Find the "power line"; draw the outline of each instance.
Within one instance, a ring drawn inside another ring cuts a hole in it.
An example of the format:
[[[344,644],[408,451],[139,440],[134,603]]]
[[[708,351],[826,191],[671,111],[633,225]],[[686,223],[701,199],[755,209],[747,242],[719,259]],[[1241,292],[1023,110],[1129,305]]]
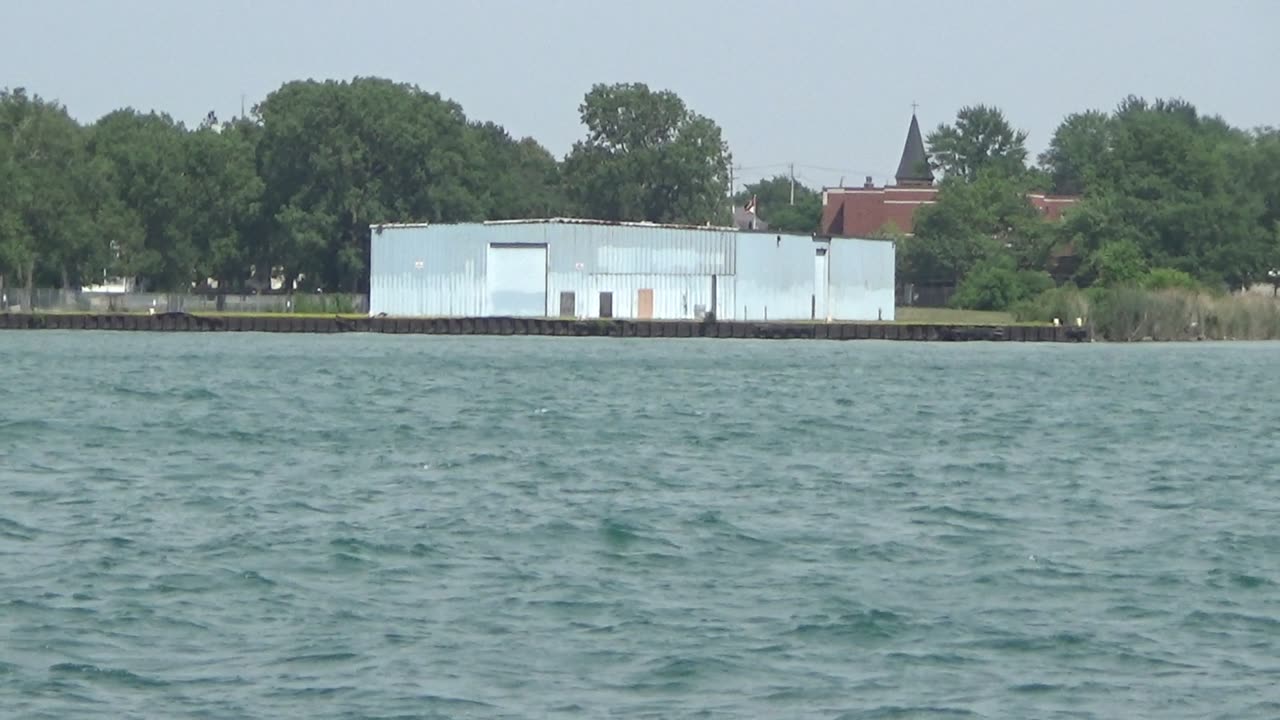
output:
[[[826,166],[812,165],[808,164],[798,163],[797,165],[803,168],[825,172],[850,174],[855,175],[877,175],[882,173],[870,171],[863,169],[839,168]]]
[[[746,171],[772,169],[788,169],[792,167],[816,170],[826,172],[856,174],[881,174],[877,171],[870,171],[863,169],[844,167],[835,167],[795,161],[786,161],[788,162],[750,165],[736,165],[735,168],[740,171]]]
[[[739,179],[739,184],[745,183],[747,178],[766,179],[772,179],[780,177],[790,179],[797,169],[803,169],[826,173],[837,174],[843,177],[852,177],[865,176],[889,178],[893,174],[882,171],[843,167],[838,167],[798,162],[789,162],[785,163],[762,164],[746,166],[740,165],[734,167]],[[776,169],[786,172],[761,172]]]
[[[787,168],[792,163],[776,163],[774,164],[770,164],[746,166],[736,166],[738,170],[759,170],[777,168]]]

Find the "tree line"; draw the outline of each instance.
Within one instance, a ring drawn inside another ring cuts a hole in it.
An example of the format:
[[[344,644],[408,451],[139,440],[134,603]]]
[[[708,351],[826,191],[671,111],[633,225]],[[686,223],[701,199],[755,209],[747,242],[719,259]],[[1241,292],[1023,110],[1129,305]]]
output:
[[[370,224],[402,221],[453,222],[565,215],[692,224],[730,223],[730,204],[726,202],[731,156],[718,124],[688,108],[677,95],[638,84],[596,85],[578,107],[586,133],[562,159],[530,138],[514,138],[501,126],[468,118],[458,104],[410,85],[375,77],[349,81],[291,81],[270,94],[249,115],[222,122],[213,116],[191,128],[163,113],[121,109],[88,124],[77,123],[63,106],[20,89],[0,91],[0,286],[79,288],[109,277],[132,277],[141,288],[160,291],[202,289],[210,279],[224,293],[266,289],[273,277],[309,290],[362,291],[367,288]],[[1057,281],[1081,285],[1187,281],[1213,287],[1240,287],[1268,279],[1280,263],[1280,130],[1241,130],[1182,101],[1129,97],[1110,112],[1086,111],[1063,119],[1044,154],[1031,163],[1025,138],[996,107],[969,106],[927,135],[930,162],[941,179],[937,202],[920,210],[909,238],[888,227],[880,235],[897,238],[900,281],[962,285],[961,300],[971,305],[1004,306]],[[821,192],[780,176],[747,185],[734,201],[757,197],[760,217],[780,231],[818,231]],[[1025,198],[1032,191],[1083,196],[1059,223],[1046,223]]]
[[[76,122],[62,105],[21,89],[0,90],[0,286],[80,288],[113,277],[133,278],[142,289],[185,292],[215,284],[222,293],[267,289],[274,276],[287,288],[366,291],[371,223],[405,221],[454,222],[570,215],[607,219],[689,223],[728,222],[726,196],[730,155],[717,124],[689,109],[677,95],[638,84],[597,85],[588,91],[579,109],[587,133],[561,161],[531,138],[515,139],[500,125],[468,119],[459,105],[417,87],[378,78],[357,78],[351,81],[301,81],[286,83],[256,106],[250,116],[220,122],[213,114],[191,129],[163,113],[121,109],[86,125]]]
[[[918,211],[911,237],[890,225],[877,235],[897,240],[899,282],[961,286],[956,305],[999,310],[1063,281],[1080,287],[1146,284],[1231,289],[1269,281],[1280,285],[1280,131],[1275,128],[1238,129],[1182,100],[1148,100],[1130,96],[1110,112],[1093,110],[1070,115],[1057,126],[1047,150],[1031,163],[1024,131],[1017,130],[999,108],[983,105],[962,108],[953,122],[941,124],[925,138],[932,170],[941,177],[937,202]],[[790,179],[779,175],[747,186],[738,200],[758,196],[761,217],[779,229],[807,231],[819,226],[821,211],[819,192],[798,186],[794,205],[789,202]],[[1047,222],[1026,198],[1032,192],[1082,197],[1058,222]]]
[[[1000,310],[1062,281],[1081,287],[1145,286],[1155,288],[1174,285],[1224,291],[1269,281],[1280,283],[1274,272],[1280,268],[1280,129],[1235,129],[1219,117],[1204,115],[1186,101],[1127,97],[1112,112],[1088,111],[1065,117],[1035,165],[1027,164],[1026,134],[1014,129],[999,109],[980,105],[961,109],[954,123],[941,125],[926,138],[933,166],[943,177],[937,202],[917,213],[913,237],[899,239],[899,276],[903,281],[923,283],[959,283],[956,305]],[[1026,194],[1035,192],[1081,196],[1059,222],[1049,223],[1026,201]]]

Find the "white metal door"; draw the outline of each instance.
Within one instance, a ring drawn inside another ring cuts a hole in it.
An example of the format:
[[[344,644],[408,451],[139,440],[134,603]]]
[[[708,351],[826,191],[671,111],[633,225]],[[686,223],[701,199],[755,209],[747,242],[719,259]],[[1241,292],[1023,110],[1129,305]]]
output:
[[[547,249],[545,245],[513,245],[491,244],[487,250],[486,282],[488,297],[487,314],[491,316],[510,316],[543,317],[547,315]]]
[[[813,315],[815,320],[825,320],[828,315],[828,248],[824,247],[816,248],[815,257]]]

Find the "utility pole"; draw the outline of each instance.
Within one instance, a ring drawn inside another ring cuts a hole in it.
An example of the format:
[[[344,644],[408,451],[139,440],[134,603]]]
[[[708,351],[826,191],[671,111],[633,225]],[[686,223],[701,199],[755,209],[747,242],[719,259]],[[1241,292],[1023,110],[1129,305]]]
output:
[[[789,164],[790,176],[790,205],[794,206],[795,192],[795,180],[794,163]]]
[[[734,200],[735,186],[734,176],[735,166],[731,163],[728,168],[729,174],[729,190],[728,197],[730,201],[730,214],[731,220],[737,208]]]

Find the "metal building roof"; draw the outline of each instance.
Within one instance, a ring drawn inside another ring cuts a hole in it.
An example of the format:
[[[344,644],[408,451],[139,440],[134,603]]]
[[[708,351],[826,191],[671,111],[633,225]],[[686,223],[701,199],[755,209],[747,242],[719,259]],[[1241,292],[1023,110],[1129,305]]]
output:
[[[403,228],[424,227],[440,225],[505,225],[550,224],[594,225],[606,226],[652,228],[714,231],[719,232],[736,230],[734,226],[680,224],[639,221],[612,221],[595,219],[564,217],[538,218],[498,220],[465,223],[381,223],[373,224],[372,228]]]
[[[839,233],[781,231],[762,228],[750,229],[732,226],[675,224],[638,221],[611,221],[595,219],[560,217],[553,218],[538,218],[482,221],[457,223],[436,223],[418,222],[396,223],[375,223],[370,226],[375,233],[385,229],[401,229],[458,226],[513,226],[562,224],[562,225],[585,226],[620,227],[665,230],[680,230],[722,233],[729,232],[741,235],[770,235],[803,236],[821,238],[848,237],[852,239],[874,240],[888,242],[892,241],[879,238],[869,238],[839,235]]]

